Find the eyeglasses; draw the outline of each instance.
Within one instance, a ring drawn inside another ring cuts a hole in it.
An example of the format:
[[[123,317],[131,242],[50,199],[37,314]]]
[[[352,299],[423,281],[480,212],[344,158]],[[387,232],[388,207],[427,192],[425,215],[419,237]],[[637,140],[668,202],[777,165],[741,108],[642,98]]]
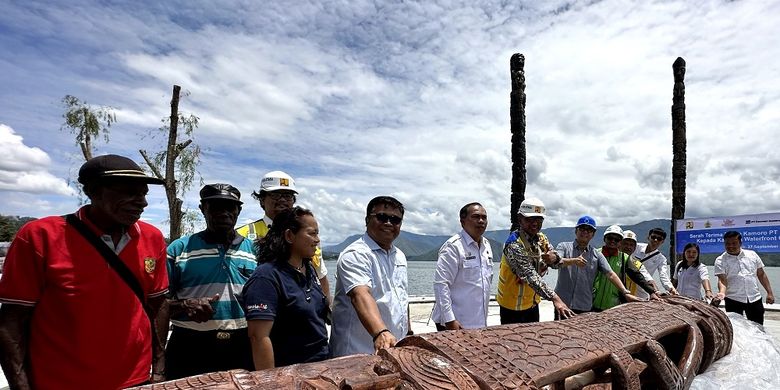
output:
[[[272,200],[277,201],[282,200],[295,201],[295,194],[291,193],[270,192],[266,195]]]
[[[582,232],[588,234],[593,234],[597,231],[595,229],[584,227],[578,227],[577,229]]]
[[[389,222],[394,225],[399,225],[402,221],[402,217],[400,217],[383,213],[372,213],[374,214],[369,214],[374,217],[381,223],[385,223]]]
[[[656,241],[660,241],[664,240],[664,237],[659,236],[655,235],[651,235],[649,238],[652,240]]]
[[[614,242],[619,242],[623,239],[619,236],[615,236],[612,235],[605,237],[605,241]]]

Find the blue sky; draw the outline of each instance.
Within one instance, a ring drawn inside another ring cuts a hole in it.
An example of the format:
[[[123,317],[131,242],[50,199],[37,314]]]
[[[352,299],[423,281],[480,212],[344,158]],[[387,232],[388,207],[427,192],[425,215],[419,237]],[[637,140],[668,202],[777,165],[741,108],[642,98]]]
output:
[[[457,211],[465,203],[477,200],[487,206],[493,230],[507,227],[510,207],[509,58],[515,51],[526,55],[528,180],[526,195],[542,198],[550,210],[545,226],[571,226],[581,214],[592,214],[600,225],[632,223],[670,215],[672,62],[680,55],[687,60],[688,188],[687,217],[760,213],[780,210],[776,135],[780,128],[779,4],[775,2],[685,1],[517,2],[441,1],[411,2],[143,2],[5,2],[0,22],[0,168],[1,214],[41,216],[71,212],[79,202],[69,181],[82,161],[70,134],[60,130],[63,108],[59,101],[68,93],[95,105],[113,106],[118,117],[108,144],[97,144],[98,153],[119,153],[141,161],[138,149],[162,148],[161,138],[143,137],[167,115],[172,83],[190,93],[180,104],[181,110],[201,117],[195,140],[205,149],[199,170],[205,182],[229,182],[242,190],[246,202],[241,221],[255,220],[263,213],[250,196],[265,172],[280,169],[294,176],[300,189],[299,203],[313,209],[320,222],[323,242],[334,243],[363,230],[364,205],[375,195],[391,194],[408,206],[403,229],[416,233],[449,234],[458,230]],[[161,188],[152,188],[144,219],[167,231],[165,197]],[[185,204],[197,208],[197,187],[186,195]]]

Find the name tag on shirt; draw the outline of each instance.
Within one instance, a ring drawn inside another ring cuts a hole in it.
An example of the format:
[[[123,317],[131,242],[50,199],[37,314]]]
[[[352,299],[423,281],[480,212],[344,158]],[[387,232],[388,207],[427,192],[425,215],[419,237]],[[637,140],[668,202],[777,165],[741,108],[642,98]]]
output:
[[[480,266],[480,262],[476,255],[473,255],[469,253],[464,259],[464,268],[476,268]]]

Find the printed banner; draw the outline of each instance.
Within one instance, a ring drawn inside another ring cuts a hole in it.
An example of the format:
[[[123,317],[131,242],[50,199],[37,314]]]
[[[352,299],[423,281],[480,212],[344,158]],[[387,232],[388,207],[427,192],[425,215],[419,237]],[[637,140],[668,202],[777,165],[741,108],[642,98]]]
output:
[[[780,253],[780,213],[771,213],[769,214],[758,214],[723,217],[714,217],[676,220],[676,253],[682,253],[684,246],[692,241],[700,245],[701,253],[724,253],[723,234],[732,230],[740,232],[742,236],[742,248],[764,253]]]

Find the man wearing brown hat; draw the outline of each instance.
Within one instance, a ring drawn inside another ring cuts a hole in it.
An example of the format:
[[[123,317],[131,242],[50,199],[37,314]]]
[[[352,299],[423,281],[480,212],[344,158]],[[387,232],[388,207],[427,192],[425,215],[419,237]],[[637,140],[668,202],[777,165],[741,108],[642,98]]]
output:
[[[9,250],[0,281],[0,363],[12,389],[113,389],[126,387],[149,381],[153,361],[162,357],[160,337],[153,341],[153,320],[162,303],[168,286],[165,263],[165,243],[159,229],[139,220],[146,205],[147,184],[162,184],[161,180],[147,176],[137,164],[123,156],[105,155],[91,159],[81,166],[78,179],[91,202],[72,215],[46,217],[26,224],[18,233]]]
[[[168,380],[210,372],[237,369],[254,370],[244,311],[238,300],[244,285],[257,266],[251,241],[236,233],[235,226],[242,204],[239,190],[228,184],[208,184],[200,190],[200,208],[206,220],[206,230],[177,239],[168,246],[167,264],[170,284],[168,304],[170,317],[173,327],[166,349],[166,368],[164,372],[157,372]]]

